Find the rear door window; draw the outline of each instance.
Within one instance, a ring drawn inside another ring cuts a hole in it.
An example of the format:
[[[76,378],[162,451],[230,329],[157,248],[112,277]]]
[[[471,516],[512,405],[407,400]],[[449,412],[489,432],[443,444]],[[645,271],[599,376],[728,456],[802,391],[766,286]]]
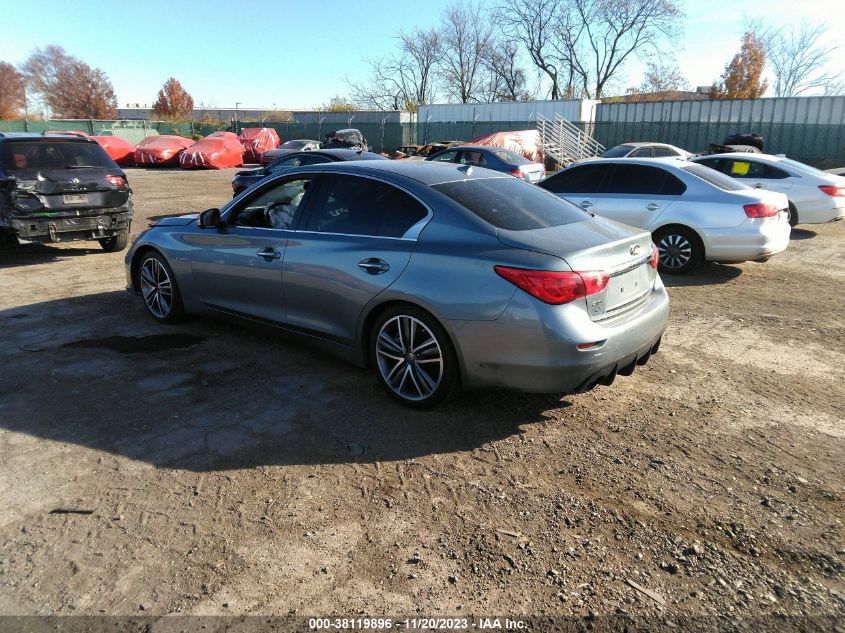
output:
[[[656,167],[644,165],[632,165],[616,164],[603,193],[638,195],[680,195],[685,191],[686,187],[681,180],[666,170]]]
[[[540,186],[554,193],[599,193],[606,175],[611,165],[597,163],[571,167],[551,176],[540,183]]]
[[[433,185],[434,189],[444,194],[492,226],[509,230],[529,230],[563,225],[584,220],[589,216],[581,209],[536,186],[512,177],[502,178],[471,179]]]
[[[305,227],[309,231],[350,235],[394,237],[400,238],[412,227],[428,215],[427,209],[412,196],[386,183],[364,177],[334,174],[323,174],[320,187]]]
[[[639,149],[638,149],[631,153],[629,157],[636,158],[645,158],[653,156],[653,147],[644,147]]]
[[[487,166],[487,161],[483,153],[479,151],[461,151],[459,157],[458,162],[462,164],[469,164],[477,166]]]
[[[675,150],[665,146],[658,146],[653,148],[654,153],[654,157],[669,157],[680,156]]]

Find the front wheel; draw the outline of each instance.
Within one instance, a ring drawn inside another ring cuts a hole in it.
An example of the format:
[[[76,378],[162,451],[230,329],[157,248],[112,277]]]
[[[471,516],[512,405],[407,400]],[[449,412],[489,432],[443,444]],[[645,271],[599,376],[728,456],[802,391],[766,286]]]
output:
[[[103,238],[98,240],[102,248],[106,252],[118,252],[124,250],[128,244],[128,229],[108,238]]]
[[[148,312],[157,320],[164,323],[176,323],[184,318],[184,311],[178,287],[172,270],[162,255],[154,251],[145,253],[138,269],[139,283],[141,294]]]
[[[399,306],[387,310],[374,322],[369,343],[369,353],[371,362],[381,383],[390,394],[404,405],[415,408],[431,408],[443,401],[455,390],[459,381],[459,371],[457,357],[447,334],[441,325],[430,314],[411,306]]]
[[[692,231],[684,227],[666,227],[655,232],[652,238],[658,249],[659,257],[659,272],[670,274],[687,274],[700,264],[704,256],[704,249],[697,235]]]

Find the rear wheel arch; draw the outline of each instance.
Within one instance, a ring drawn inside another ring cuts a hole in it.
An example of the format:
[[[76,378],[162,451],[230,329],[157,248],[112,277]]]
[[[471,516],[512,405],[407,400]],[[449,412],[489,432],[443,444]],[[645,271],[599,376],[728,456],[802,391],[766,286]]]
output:
[[[443,320],[436,316],[432,311],[421,305],[412,301],[401,299],[391,299],[378,304],[372,307],[365,317],[360,330],[359,342],[364,360],[365,366],[370,367],[369,350],[373,327],[378,318],[388,310],[395,307],[407,306],[414,309],[423,311],[438,323],[444,330],[449,338],[449,342],[458,358],[458,362],[461,367],[461,374],[463,370],[462,356],[460,350],[448,328],[444,325]]]

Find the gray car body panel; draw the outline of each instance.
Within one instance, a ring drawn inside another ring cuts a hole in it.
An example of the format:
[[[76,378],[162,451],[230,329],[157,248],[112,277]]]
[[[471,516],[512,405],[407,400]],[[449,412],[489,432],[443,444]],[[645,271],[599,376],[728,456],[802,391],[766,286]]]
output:
[[[309,335],[327,349],[360,365],[367,365],[368,326],[377,310],[393,302],[413,303],[431,313],[446,329],[458,355],[464,387],[500,386],[532,391],[575,391],[598,369],[615,366],[621,359],[645,359],[666,328],[669,300],[656,272],[650,275],[649,295],[625,315],[600,321],[592,318],[585,299],[558,306],[542,303],[495,273],[494,265],[545,270],[568,270],[567,251],[577,258],[607,243],[624,244],[642,241],[648,246],[648,234],[621,224],[589,217],[562,227],[532,231],[500,231],[429,185],[458,180],[508,176],[475,167],[470,174],[452,165],[377,161],[312,165],[296,169],[267,182],[306,174],[341,173],[377,179],[391,184],[418,198],[429,210],[429,216],[414,229],[412,238],[375,238],[288,230],[252,229],[274,243],[283,256],[273,262],[248,261],[247,253],[258,249],[257,235],[241,235],[245,260],[238,263],[231,256],[217,254],[216,283],[243,289],[254,298],[269,286],[279,290],[268,293],[286,305],[273,319],[275,307],[266,303],[261,309],[212,306],[204,295],[194,265],[204,248],[231,230],[199,227],[195,215],[165,218],[137,238],[126,258],[128,287],[135,290],[132,265],[137,253],[152,247],[163,254],[174,271],[187,313],[228,313]],[[368,256],[395,257],[385,278],[371,277],[354,264]],[[601,342],[595,350],[579,351],[575,344]],[[240,197],[221,208],[224,219],[239,202]]]

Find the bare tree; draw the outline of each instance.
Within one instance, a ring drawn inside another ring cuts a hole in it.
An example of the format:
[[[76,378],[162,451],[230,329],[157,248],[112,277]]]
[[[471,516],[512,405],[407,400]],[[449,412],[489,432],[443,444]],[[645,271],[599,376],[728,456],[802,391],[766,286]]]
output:
[[[441,18],[442,50],[438,63],[438,70],[447,94],[463,103],[478,101],[483,88],[484,70],[484,62],[491,39],[493,30],[492,24],[479,5],[469,0],[454,3],[446,8]]]
[[[678,99],[683,91],[689,90],[689,83],[675,63],[661,63],[649,62],[641,84],[637,87],[628,88],[626,101],[658,101]]]
[[[840,73],[830,73],[825,70],[838,47],[826,47],[821,42],[828,28],[823,23],[813,24],[803,21],[798,28],[769,30],[762,36],[768,62],[774,75],[774,94],[779,97],[789,97],[798,96],[808,92],[827,92],[828,86],[836,84],[840,77]]]
[[[558,40],[563,44],[559,54],[571,66],[581,82],[584,97],[600,99],[607,84],[616,77],[626,61],[633,55],[658,51],[662,39],[670,36],[677,37],[680,30],[680,21],[683,15],[677,0],[564,0],[561,10],[562,14],[556,24],[559,31]]]
[[[436,29],[424,30],[416,29],[408,33],[400,32],[396,37],[399,46],[396,52],[379,59],[369,61],[370,75],[366,82],[349,83],[353,100],[365,107],[377,109],[401,109],[416,110],[417,106],[434,102],[436,94],[435,67],[440,54],[440,36]]]
[[[20,68],[30,89],[51,112],[55,116],[62,118],[115,118],[117,104],[112,85],[103,71],[91,67],[75,57],[68,55],[62,47],[50,45],[43,49],[37,48]]]
[[[519,63],[519,54],[518,43],[513,40],[507,40],[495,39],[490,42],[484,60],[484,66],[488,76],[488,87],[489,101],[509,101],[524,100],[531,97],[527,89],[526,73]]]
[[[558,99],[572,96],[574,77],[571,66],[559,52],[564,48],[560,39],[561,30],[559,26],[560,16],[560,0],[504,0],[495,10],[494,17],[498,26],[507,37],[522,44],[539,73],[547,77],[550,83],[550,99]]]

